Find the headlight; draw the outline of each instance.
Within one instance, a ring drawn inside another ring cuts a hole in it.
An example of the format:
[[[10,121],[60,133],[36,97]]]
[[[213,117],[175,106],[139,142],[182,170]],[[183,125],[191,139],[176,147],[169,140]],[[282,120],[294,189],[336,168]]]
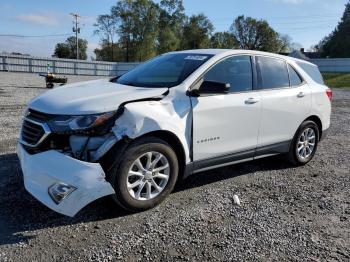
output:
[[[49,125],[53,132],[60,133],[71,133],[78,132],[87,133],[96,131],[105,127],[110,123],[112,124],[116,117],[116,112],[108,112],[110,113],[96,114],[92,115],[74,116],[60,116],[49,122]]]
[[[88,129],[100,126],[107,122],[112,116],[113,118],[114,113],[105,113],[107,114],[99,115],[95,115],[79,116],[75,118],[69,122],[69,127],[73,130],[81,130]]]

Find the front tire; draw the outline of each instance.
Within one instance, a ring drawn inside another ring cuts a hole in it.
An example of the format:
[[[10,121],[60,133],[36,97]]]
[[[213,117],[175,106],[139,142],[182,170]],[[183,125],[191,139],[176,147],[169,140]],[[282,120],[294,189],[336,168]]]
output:
[[[290,146],[290,149],[288,155],[288,159],[291,164],[298,166],[304,165],[311,161],[316,153],[319,140],[319,129],[316,123],[310,120],[303,122],[296,133]]]
[[[118,205],[127,210],[133,212],[140,212],[154,207],[160,204],[172,191],[178,178],[179,166],[176,154],[169,144],[162,140],[154,137],[145,137],[132,143],[126,150],[123,158],[117,166],[111,170],[110,177],[110,181],[115,190],[115,194],[113,198]]]

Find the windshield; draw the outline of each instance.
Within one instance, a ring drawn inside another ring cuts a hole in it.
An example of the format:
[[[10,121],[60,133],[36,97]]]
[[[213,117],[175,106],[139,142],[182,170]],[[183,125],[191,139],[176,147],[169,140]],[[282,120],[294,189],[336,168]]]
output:
[[[115,80],[114,82],[125,85],[140,87],[173,87],[180,84],[191,74],[203,64],[210,59],[213,55],[177,53],[167,54],[159,56],[139,66]]]

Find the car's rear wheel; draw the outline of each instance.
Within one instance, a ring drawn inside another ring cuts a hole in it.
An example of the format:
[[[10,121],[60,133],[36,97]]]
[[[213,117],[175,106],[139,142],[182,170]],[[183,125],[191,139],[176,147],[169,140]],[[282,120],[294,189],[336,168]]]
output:
[[[316,153],[319,140],[319,129],[316,123],[312,121],[304,121],[296,133],[290,146],[290,149],[288,155],[288,160],[294,165],[304,165],[311,161]]]
[[[123,158],[117,167],[112,170],[110,175],[110,180],[114,188],[116,193],[113,197],[118,204],[125,209],[132,212],[137,212],[149,209],[159,204],[170,194],[174,187],[178,176],[178,163],[176,155],[172,148],[163,140],[153,137],[145,137],[131,144],[126,150]]]

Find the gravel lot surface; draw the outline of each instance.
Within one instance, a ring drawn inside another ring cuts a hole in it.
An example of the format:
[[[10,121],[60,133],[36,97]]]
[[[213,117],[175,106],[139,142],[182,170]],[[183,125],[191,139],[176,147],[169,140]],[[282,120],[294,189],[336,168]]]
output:
[[[309,261],[350,261],[350,91],[336,90],[333,105],[332,126],[328,136],[320,145],[315,159],[308,166],[297,168],[290,168],[280,156],[228,167],[195,175],[186,180],[162,205],[152,210],[137,214],[129,214],[117,208],[108,197],[98,200],[82,210],[75,218],[64,217],[46,208],[24,190],[18,159],[14,153],[19,129],[20,116],[29,100],[40,93],[45,91],[43,79],[31,74],[0,73],[0,261],[49,261],[53,260],[86,261],[113,261],[117,260],[130,261],[148,260],[161,261],[191,261],[195,260],[208,261],[276,260]],[[239,195],[241,206],[234,205],[234,195]],[[85,80],[85,77],[68,77],[73,81]]]

